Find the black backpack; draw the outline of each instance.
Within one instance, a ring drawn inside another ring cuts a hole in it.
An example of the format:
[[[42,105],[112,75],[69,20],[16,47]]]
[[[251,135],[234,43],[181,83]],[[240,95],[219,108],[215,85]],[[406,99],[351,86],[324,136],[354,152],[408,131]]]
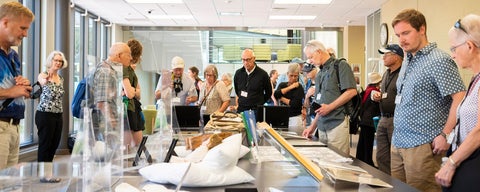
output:
[[[361,119],[360,114],[361,116],[361,101],[363,97],[364,92],[363,89],[360,93],[357,89],[357,93],[348,103],[344,104],[345,114],[349,116],[349,133],[352,134],[357,134],[358,132],[359,126]],[[334,67],[336,71],[338,86],[340,90],[341,93],[343,93],[340,86],[339,70],[339,64],[343,59],[344,61],[347,59],[342,58],[335,60]]]

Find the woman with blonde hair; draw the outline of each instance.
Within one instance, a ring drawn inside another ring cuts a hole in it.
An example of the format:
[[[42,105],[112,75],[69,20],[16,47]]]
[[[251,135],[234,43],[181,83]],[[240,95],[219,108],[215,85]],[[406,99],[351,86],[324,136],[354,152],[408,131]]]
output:
[[[39,96],[40,99],[35,116],[35,123],[37,127],[39,140],[37,158],[37,162],[52,162],[61,139],[63,124],[63,96],[65,92],[63,84],[64,80],[58,73],[59,70],[66,68],[68,64],[63,53],[59,51],[52,51],[47,58],[45,64],[46,70],[38,75],[38,83],[43,90]]]
[[[480,188],[480,182],[477,181],[480,176],[480,117],[479,113],[480,109],[480,47],[480,16],[471,14],[457,21],[448,33],[451,53],[452,57],[460,68],[472,70],[474,76],[470,84],[464,99],[458,107],[457,114],[457,126],[451,133],[440,133],[447,141],[452,144],[452,153],[444,163],[440,170],[435,175],[436,182],[444,187],[444,191],[472,191]]]

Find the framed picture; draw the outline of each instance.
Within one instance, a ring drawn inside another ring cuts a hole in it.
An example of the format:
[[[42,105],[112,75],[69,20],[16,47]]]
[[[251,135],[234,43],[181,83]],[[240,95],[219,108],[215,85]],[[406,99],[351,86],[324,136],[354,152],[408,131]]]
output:
[[[353,73],[360,73],[360,68],[359,64],[352,64]]]

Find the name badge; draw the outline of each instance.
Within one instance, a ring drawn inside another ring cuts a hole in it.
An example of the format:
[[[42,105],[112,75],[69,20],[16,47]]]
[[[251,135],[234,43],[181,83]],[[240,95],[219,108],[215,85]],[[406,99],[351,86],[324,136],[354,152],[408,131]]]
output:
[[[401,95],[397,95],[395,99],[395,104],[400,104],[401,100]]]
[[[387,97],[387,93],[383,93],[382,95],[382,99],[386,99]]]
[[[180,103],[181,99],[178,97],[176,97],[172,99],[172,102],[175,103]]]
[[[247,97],[248,95],[249,94],[245,91],[241,91],[241,96],[243,97]]]
[[[204,113],[205,113],[206,109],[206,107],[207,106],[203,105],[201,107],[201,112]]]
[[[318,93],[316,97],[316,100],[320,100],[321,98],[321,93]]]

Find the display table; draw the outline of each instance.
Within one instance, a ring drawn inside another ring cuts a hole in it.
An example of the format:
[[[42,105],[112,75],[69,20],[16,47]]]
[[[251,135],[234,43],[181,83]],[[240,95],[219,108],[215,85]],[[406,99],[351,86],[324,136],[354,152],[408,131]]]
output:
[[[275,140],[275,138],[265,134],[262,138],[261,146],[257,149],[256,161],[251,160],[253,157],[251,153],[239,160],[238,166],[252,175],[256,179],[253,182],[221,187],[208,187],[198,188],[182,187],[181,190],[188,191],[195,191],[222,192],[228,189],[240,188],[244,191],[249,189],[255,191],[274,191],[275,189],[283,191],[300,191],[304,192],[315,191],[355,191],[364,190],[387,191],[415,191],[417,190],[354,158],[351,165],[357,166],[368,172],[371,175],[392,186],[394,188],[370,186],[370,185],[339,181],[333,182],[326,176],[322,181],[316,177],[305,167],[303,163],[293,158],[292,154]],[[75,164],[71,162],[39,163],[21,163],[14,167],[0,171],[0,190],[13,191],[82,191],[82,180],[81,176],[82,168],[81,164]],[[112,187],[111,191],[115,191],[115,187],[124,182],[129,184],[141,190],[144,185],[153,184],[140,176],[137,170],[133,169],[123,173],[123,176],[112,176]],[[321,145],[317,146],[309,141],[301,140],[291,142],[296,144],[295,150],[301,153],[309,150],[313,150],[322,148],[327,149]],[[46,176],[63,179],[58,183],[41,183],[39,179]],[[176,189],[175,185],[169,184],[164,186],[169,189]],[[272,155],[272,149],[278,149],[277,153]],[[271,158],[277,155],[274,159],[268,159],[269,154]],[[334,152],[339,153],[333,149]]]

